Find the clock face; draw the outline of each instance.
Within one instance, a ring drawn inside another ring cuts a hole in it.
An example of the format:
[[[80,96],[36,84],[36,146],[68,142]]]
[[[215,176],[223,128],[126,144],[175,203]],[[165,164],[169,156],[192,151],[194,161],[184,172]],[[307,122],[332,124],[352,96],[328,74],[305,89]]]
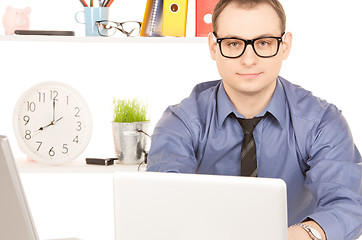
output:
[[[24,93],[19,99],[14,111],[14,128],[16,137],[20,147],[31,159],[44,163],[57,164],[65,163],[78,157],[85,149],[91,137],[92,123],[91,115],[86,103],[78,92],[69,86],[59,82],[44,82],[34,86]]]

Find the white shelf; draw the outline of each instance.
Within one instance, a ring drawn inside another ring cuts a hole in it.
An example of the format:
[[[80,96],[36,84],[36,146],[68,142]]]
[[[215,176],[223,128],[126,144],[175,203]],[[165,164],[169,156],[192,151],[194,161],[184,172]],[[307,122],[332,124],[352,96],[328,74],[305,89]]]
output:
[[[101,165],[90,165],[86,164],[84,159],[77,159],[68,163],[60,165],[49,165],[23,159],[16,159],[17,166],[20,173],[113,173],[117,171],[133,172],[138,171],[138,165],[127,165],[118,163],[118,161],[115,161],[114,165],[103,166]],[[139,169],[139,171],[146,171],[146,165],[142,164]]]
[[[34,36],[26,35],[28,36],[20,35],[0,35],[0,41],[28,41],[45,42],[73,42],[88,43],[86,42],[92,43],[96,42],[103,43],[123,43],[127,42],[134,43],[204,43],[208,42],[206,37],[149,37],[96,37],[74,36]]]

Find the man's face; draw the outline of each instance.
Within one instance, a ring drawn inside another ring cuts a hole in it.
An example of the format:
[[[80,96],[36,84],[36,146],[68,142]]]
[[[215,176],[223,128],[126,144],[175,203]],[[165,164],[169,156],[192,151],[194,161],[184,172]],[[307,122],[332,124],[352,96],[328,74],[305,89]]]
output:
[[[209,46],[212,59],[216,61],[219,73],[222,77],[225,89],[230,98],[237,98],[242,94],[245,96],[255,96],[266,93],[270,94],[274,91],[276,79],[280,71],[283,59],[286,59],[289,53],[291,44],[291,34],[287,33],[283,42],[280,46],[279,50],[276,56],[269,58],[261,58],[256,55],[250,44],[241,57],[232,59],[223,57],[220,52],[218,44],[213,41],[212,36],[209,36]],[[245,9],[232,2],[221,12],[217,21],[217,38],[234,37],[249,40],[264,36],[273,37],[280,37],[282,33],[280,19],[274,9],[270,6],[266,4],[260,4],[251,9]]]

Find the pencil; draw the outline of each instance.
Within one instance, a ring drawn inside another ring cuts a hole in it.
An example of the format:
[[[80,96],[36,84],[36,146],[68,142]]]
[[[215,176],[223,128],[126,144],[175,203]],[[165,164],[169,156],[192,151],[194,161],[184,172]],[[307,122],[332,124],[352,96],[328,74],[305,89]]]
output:
[[[88,7],[88,6],[84,0],[80,0],[80,1],[83,6],[84,7]]]
[[[113,2],[115,0],[111,0],[107,3],[106,7],[110,7],[110,6]]]
[[[103,7],[107,7],[107,3],[108,5],[109,0],[104,0],[103,3]]]

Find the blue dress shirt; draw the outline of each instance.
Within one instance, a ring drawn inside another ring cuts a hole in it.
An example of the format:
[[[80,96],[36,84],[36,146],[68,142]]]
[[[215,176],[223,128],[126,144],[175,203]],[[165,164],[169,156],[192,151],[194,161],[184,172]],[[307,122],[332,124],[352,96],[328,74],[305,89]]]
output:
[[[325,231],[328,240],[345,240],[354,239],[361,233],[362,225],[361,168],[361,157],[353,142],[352,135],[346,121],[339,110],[333,105],[314,96],[309,92],[300,87],[293,84],[278,76],[274,93],[268,105],[258,116],[266,115],[256,127],[253,133],[257,150],[258,177],[281,178],[287,183],[288,215],[289,225],[295,224],[307,218],[311,218],[320,224]],[[189,97],[183,100],[180,104],[168,107],[154,129],[147,167],[148,171],[191,173],[241,176],[241,146],[243,138],[243,131],[235,117],[246,118],[238,113],[225,92],[222,80],[198,84],[194,89]]]

